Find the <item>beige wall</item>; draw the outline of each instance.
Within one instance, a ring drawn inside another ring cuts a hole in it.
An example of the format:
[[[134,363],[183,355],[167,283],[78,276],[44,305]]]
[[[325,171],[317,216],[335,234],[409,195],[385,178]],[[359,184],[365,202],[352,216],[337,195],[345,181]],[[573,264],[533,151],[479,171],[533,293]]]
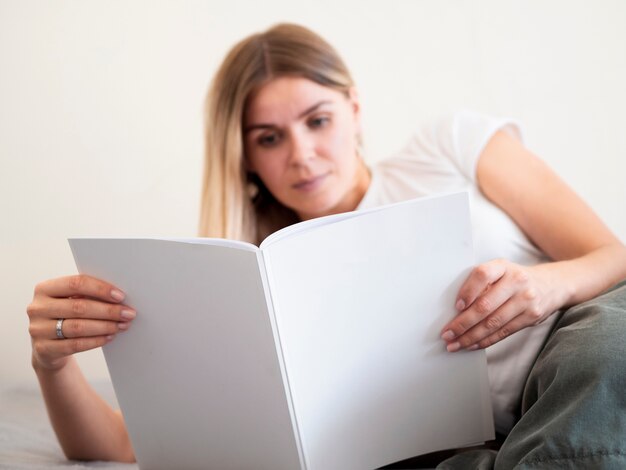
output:
[[[34,379],[29,364],[30,348],[25,311],[36,281],[76,272],[66,240],[70,236],[108,235],[191,236],[195,235],[201,170],[201,104],[210,76],[228,48],[239,38],[281,20],[296,21],[312,27],[334,43],[346,59],[358,83],[363,102],[366,148],[369,161],[380,159],[399,148],[419,121],[461,106],[516,118],[524,124],[527,145],[547,160],[593,206],[622,239],[626,241],[626,139],[624,111],[626,107],[626,3],[622,1],[475,1],[427,0],[294,2],[287,0],[237,2],[67,1],[0,0],[0,286],[0,384]],[[94,379],[108,376],[100,351],[79,355],[87,376]]]

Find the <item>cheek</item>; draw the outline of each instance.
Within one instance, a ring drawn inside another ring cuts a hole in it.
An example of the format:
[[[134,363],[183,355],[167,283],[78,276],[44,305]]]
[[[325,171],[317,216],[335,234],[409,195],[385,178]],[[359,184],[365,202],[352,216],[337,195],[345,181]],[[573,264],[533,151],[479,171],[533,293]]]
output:
[[[326,146],[325,153],[333,162],[341,173],[350,173],[355,166],[356,160],[356,138],[351,131],[351,126],[346,126],[340,131],[336,131],[328,138]]]
[[[284,179],[282,166],[276,160],[268,159],[253,160],[254,170],[267,188],[273,193],[280,189],[281,181]]]

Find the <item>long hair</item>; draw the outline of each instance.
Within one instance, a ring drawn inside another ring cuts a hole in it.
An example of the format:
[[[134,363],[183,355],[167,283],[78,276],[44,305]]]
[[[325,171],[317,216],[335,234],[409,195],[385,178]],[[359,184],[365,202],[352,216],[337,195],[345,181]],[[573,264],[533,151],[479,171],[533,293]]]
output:
[[[199,231],[200,236],[216,237],[236,239],[257,243],[274,231],[298,221],[296,213],[278,202],[255,174],[246,172],[242,126],[243,116],[247,102],[252,93],[270,80],[280,76],[295,76],[302,77],[347,94],[353,82],[348,69],[333,47],[311,30],[295,24],[278,24],[264,32],[251,35],[238,43],[230,50],[217,72],[210,86],[205,105],[205,159]]]

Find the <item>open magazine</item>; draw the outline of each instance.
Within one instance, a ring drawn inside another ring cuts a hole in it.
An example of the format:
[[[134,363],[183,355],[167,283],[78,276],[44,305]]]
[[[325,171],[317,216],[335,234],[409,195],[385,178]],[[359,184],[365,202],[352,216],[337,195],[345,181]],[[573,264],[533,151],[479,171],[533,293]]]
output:
[[[438,333],[455,314],[455,295],[474,264],[467,193],[458,193],[408,201],[372,209],[330,216],[295,224],[268,237],[260,246],[222,239],[92,238],[69,239],[79,272],[110,281],[127,293],[126,302],[139,312],[130,329],[102,348],[140,468],[360,469],[375,468],[425,453],[473,444],[494,438],[484,351],[448,353]]]

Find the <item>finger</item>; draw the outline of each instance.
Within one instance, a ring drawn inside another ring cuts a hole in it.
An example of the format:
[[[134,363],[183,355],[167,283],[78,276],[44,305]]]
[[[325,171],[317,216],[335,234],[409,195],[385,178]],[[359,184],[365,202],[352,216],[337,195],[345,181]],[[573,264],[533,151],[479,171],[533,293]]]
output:
[[[468,348],[491,336],[499,330],[504,330],[500,333],[505,337],[511,334],[509,330],[511,321],[524,312],[525,304],[518,296],[514,296],[507,301],[487,317],[463,334],[453,340],[449,345],[448,351]]]
[[[477,343],[478,348],[486,348],[506,338],[514,333],[523,329],[533,324],[526,315],[522,314],[517,316],[512,320],[501,328]]]
[[[85,337],[61,340],[41,340],[34,344],[35,353],[40,357],[44,358],[48,361],[53,361],[72,354],[98,348],[108,343],[114,339],[113,335],[101,336]]]
[[[44,281],[36,286],[35,291],[35,295],[41,293],[51,297],[55,297],[59,298],[77,296],[86,296],[111,302],[120,302],[124,300],[125,294],[120,290],[111,284],[87,275],[81,274],[52,279]]]
[[[480,264],[474,268],[459,290],[455,306],[458,311],[462,311],[469,307],[484,291],[488,289],[490,285],[498,281],[506,272],[506,261],[502,260],[493,260],[486,263]]]
[[[65,319],[62,323],[61,329],[62,333],[65,338],[75,338],[113,335],[119,332],[128,330],[131,322],[118,322],[99,320]],[[56,320],[48,320],[39,322],[31,328],[31,336],[37,338],[54,339],[58,339],[56,333]]]
[[[549,316],[551,311],[544,308],[537,302],[533,302],[535,295],[532,290],[527,290],[519,294],[523,301],[526,305],[525,310],[518,315],[508,323],[498,330],[479,342],[479,347],[487,347],[522,329],[530,326],[534,326],[542,322]]]
[[[137,313],[134,309],[123,304],[106,303],[100,301],[83,298],[73,298],[69,299],[50,299],[46,302],[42,302],[35,305],[31,310],[31,316],[35,317],[55,318],[53,319],[61,318],[68,319],[73,318],[118,321],[129,321],[135,318]]]
[[[494,284],[481,295],[463,312],[456,317],[443,328],[442,339],[449,342],[460,337],[473,328],[477,326],[515,295],[516,289],[508,274],[505,274]]]

